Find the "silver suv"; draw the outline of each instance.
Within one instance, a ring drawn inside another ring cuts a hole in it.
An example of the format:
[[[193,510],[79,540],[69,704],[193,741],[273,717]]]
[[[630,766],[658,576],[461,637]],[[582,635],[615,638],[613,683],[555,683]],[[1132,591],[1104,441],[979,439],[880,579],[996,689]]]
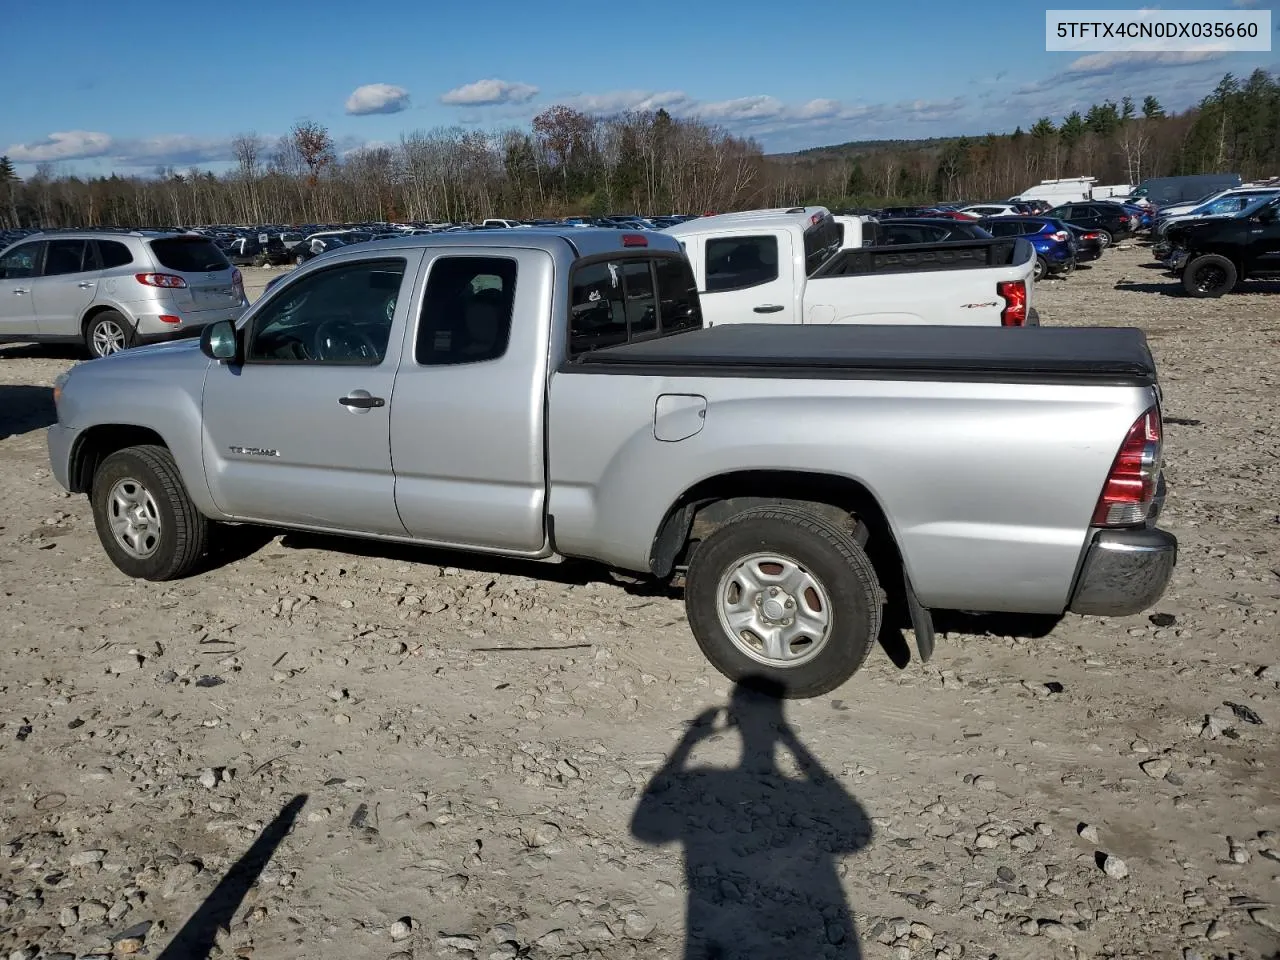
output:
[[[241,275],[212,240],[204,236],[174,232],[85,230],[36,233],[0,251],[0,342],[83,343],[93,357],[102,357],[131,346],[196,335],[204,325],[224,319],[236,320],[248,306]]]

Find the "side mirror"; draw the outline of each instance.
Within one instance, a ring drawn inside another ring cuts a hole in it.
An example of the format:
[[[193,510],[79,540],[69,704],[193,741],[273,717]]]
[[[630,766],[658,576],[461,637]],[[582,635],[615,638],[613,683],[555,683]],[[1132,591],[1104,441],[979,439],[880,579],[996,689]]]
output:
[[[229,319],[206,325],[202,330],[200,342],[202,352],[212,359],[222,362],[240,363],[240,340],[234,322]]]

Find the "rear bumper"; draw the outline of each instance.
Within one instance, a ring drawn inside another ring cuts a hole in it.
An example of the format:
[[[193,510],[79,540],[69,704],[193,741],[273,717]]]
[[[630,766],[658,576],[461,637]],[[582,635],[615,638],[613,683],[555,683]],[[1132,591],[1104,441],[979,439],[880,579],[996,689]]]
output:
[[[1128,530],[1096,530],[1088,549],[1068,609],[1077,614],[1114,617],[1136,614],[1153,606],[1165,593],[1177,561],[1177,539],[1171,534],[1152,526]]]

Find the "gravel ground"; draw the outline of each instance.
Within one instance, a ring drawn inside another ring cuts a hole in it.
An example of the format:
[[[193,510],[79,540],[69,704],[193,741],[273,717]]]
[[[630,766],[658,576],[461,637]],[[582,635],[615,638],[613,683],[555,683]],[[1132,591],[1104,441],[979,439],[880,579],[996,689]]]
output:
[[[0,956],[19,959],[101,955],[269,958],[657,958],[686,956],[926,958],[1265,958],[1280,955],[1280,676],[1276,640],[1280,584],[1280,463],[1274,438],[1280,303],[1273,288],[1205,302],[1182,297],[1138,245],[1036,291],[1045,324],[1135,324],[1146,330],[1163,375],[1170,495],[1165,522],[1183,544],[1175,583],[1155,612],[1115,621],[1069,616],[1046,633],[1006,619],[955,616],[931,664],[896,667],[882,652],[836,694],[782,709],[737,696],[697,653],[677,598],[616,584],[595,568],[532,566],[268,532],[229,536],[208,572],[167,586],[125,580],[102,554],[85,498],[62,496],[48,473],[43,429],[51,414],[48,387],[73,356],[44,348],[0,347],[0,625],[7,652],[0,678]],[[725,935],[736,948],[703,955],[696,945]],[[255,291],[275,271],[245,271]]]

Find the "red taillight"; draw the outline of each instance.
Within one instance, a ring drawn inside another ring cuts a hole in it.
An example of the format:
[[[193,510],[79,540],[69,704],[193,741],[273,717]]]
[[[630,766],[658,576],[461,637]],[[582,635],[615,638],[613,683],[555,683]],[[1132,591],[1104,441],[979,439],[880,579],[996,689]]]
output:
[[[1052,239],[1061,242],[1066,242],[1069,238],[1069,233],[1066,231],[1059,230],[1050,235]]]
[[[1100,233],[1090,232],[1082,235],[1082,239],[1089,240],[1098,240],[1102,237]]]
[[[1025,325],[1027,317],[1027,287],[1024,280],[1001,282],[997,284],[997,293],[1005,302],[1005,306],[1001,312],[1001,325],[1005,327],[1020,327]]]
[[[180,276],[160,273],[143,273],[135,275],[135,279],[142,284],[154,287],[180,289],[188,287],[185,279]]]
[[[1159,407],[1151,407],[1131,427],[1116,457],[1095,509],[1092,521],[1092,525],[1109,527],[1138,525],[1146,521],[1157,490],[1161,461],[1162,425]]]
[[[625,247],[647,247],[647,238],[642,234],[624,234],[622,237],[622,245]]]

